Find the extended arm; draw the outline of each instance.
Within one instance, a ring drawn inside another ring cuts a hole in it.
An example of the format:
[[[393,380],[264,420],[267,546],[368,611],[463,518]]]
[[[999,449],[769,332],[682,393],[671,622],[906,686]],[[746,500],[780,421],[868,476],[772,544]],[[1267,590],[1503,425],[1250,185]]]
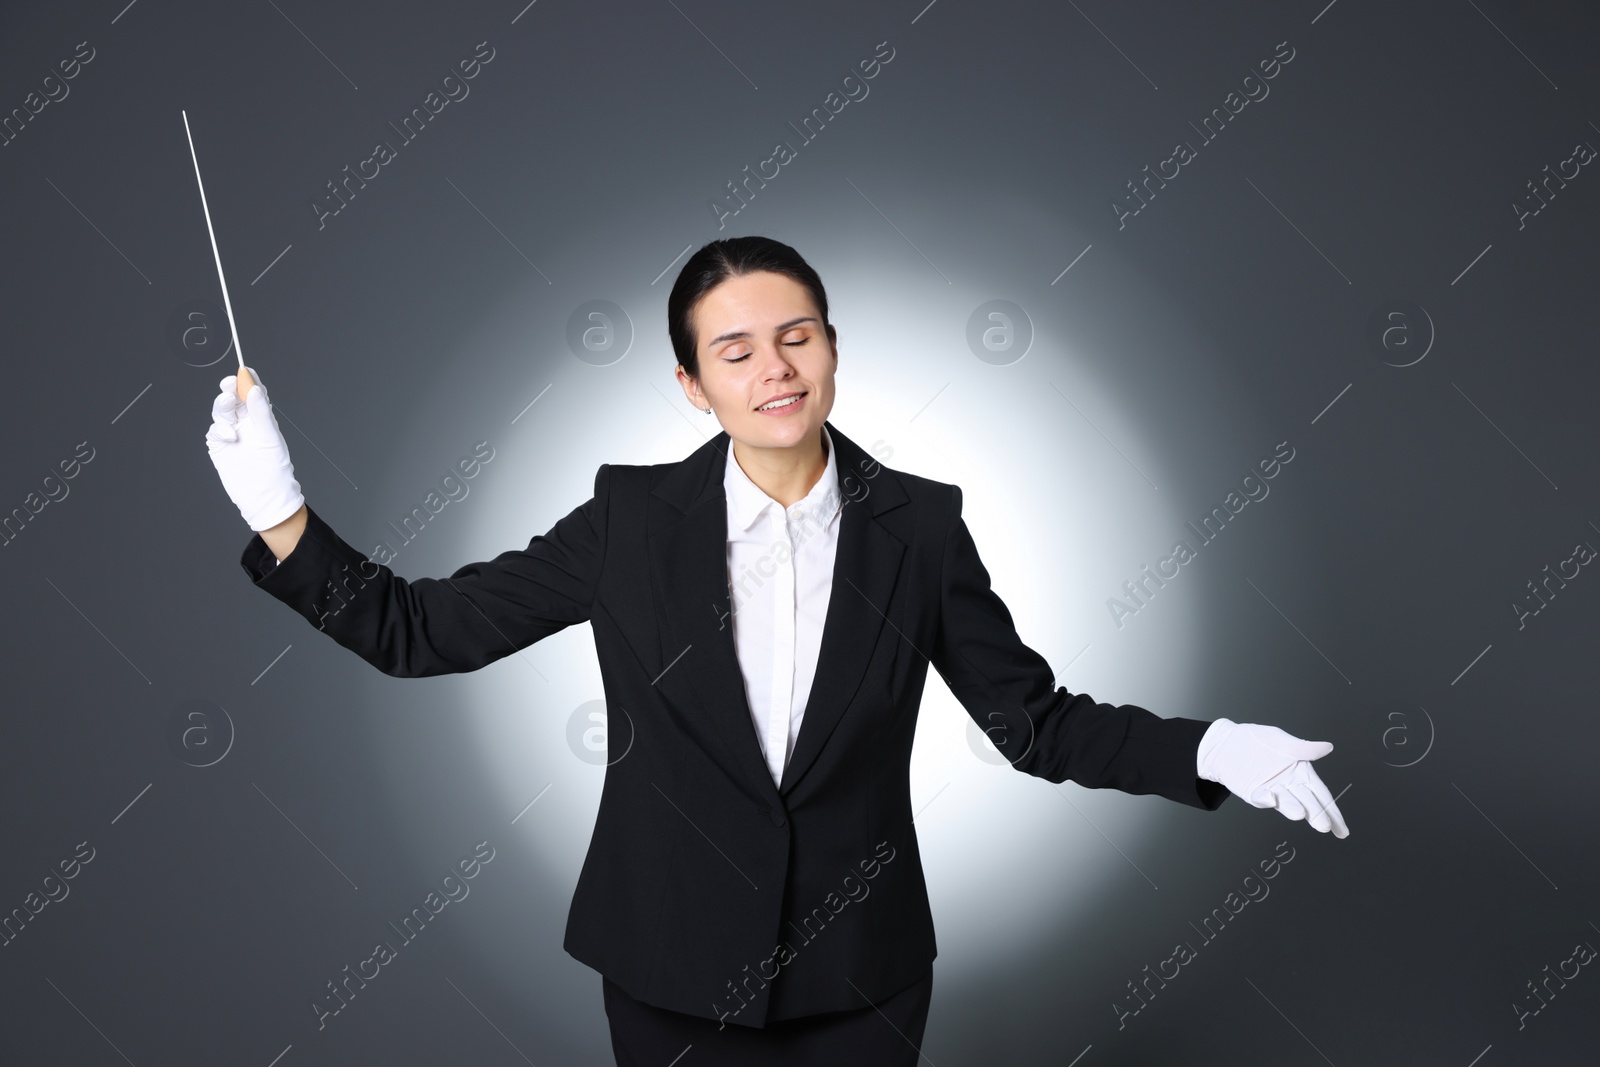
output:
[[[306,508],[304,533],[280,565],[261,532],[250,538],[240,563],[256,584],[384,673],[398,677],[422,677],[477,670],[589,616],[604,556],[609,466],[599,467],[592,499],[560,519],[547,534],[535,536],[525,549],[504,552],[491,560],[464,565],[448,578],[403,579],[345,542],[313,509]]]
[[[945,545],[939,627],[930,659],[959,701],[1016,769],[1055,782],[1070,780],[1091,788],[1114,788],[1133,794],[1153,794],[1212,811],[1230,795],[1225,787],[1197,776],[1197,750],[1209,722],[1182,718],[1162,718],[1139,706],[1104,704],[1054,685],[1054,673],[1042,656],[1020,640],[1008,610],[994,590],[961,513],[961,491],[956,487]]]
[[[964,707],[1016,769],[1056,782],[1071,780],[1091,788],[1109,787],[1136,794],[1155,794],[1212,811],[1232,793],[1257,808],[1275,808],[1288,819],[1305,820],[1315,829],[1344,839],[1349,832],[1338,807],[1310,763],[1332,751],[1331,742],[1303,740],[1270,725],[1159,717],[1138,706],[1099,703],[1056,686],[1047,662],[1018,638],[1009,612],[994,591],[960,512],[961,492],[956,487],[944,555],[940,625],[931,660]]]

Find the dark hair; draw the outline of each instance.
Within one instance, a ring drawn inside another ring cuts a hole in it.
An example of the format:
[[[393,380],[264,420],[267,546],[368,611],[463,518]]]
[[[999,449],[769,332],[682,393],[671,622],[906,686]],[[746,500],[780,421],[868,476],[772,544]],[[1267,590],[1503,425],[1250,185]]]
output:
[[[715,240],[704,245],[691,256],[680,272],[668,297],[667,308],[669,336],[678,362],[691,377],[698,377],[697,337],[692,313],[699,300],[719,284],[730,277],[765,271],[787,276],[806,288],[817,306],[822,322],[829,332],[827,298],[819,275],[791,246],[766,237],[752,235]]]

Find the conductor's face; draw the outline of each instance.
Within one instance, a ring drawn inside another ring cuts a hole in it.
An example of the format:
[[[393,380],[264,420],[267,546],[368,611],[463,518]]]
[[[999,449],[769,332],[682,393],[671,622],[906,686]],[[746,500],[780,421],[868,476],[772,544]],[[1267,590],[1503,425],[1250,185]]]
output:
[[[690,402],[703,409],[709,406],[731,438],[753,448],[787,448],[820,441],[820,431],[832,408],[837,361],[836,334],[832,325],[825,326],[807,288],[786,276],[764,271],[728,278],[706,293],[695,306],[692,316],[697,338],[698,379],[690,378],[680,365],[677,376]],[[795,402],[761,411],[775,398],[790,398]]]

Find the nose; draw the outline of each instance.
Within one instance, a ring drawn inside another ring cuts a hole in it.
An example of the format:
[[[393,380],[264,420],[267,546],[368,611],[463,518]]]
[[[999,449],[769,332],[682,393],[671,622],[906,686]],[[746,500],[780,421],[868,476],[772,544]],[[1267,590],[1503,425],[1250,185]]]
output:
[[[794,372],[794,365],[785,351],[781,343],[774,342],[766,351],[762,352],[763,360],[761,366],[763,374],[763,380],[790,377]]]

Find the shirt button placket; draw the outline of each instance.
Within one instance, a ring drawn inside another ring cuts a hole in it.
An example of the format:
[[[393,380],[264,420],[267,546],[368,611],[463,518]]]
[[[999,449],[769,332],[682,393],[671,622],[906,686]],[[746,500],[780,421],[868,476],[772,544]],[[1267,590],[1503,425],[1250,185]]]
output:
[[[789,536],[785,510],[777,509],[773,525],[778,536],[773,540],[773,553],[777,564],[773,602],[774,666],[771,696],[771,713],[769,721],[768,752],[772,754],[772,767],[779,780],[786,762],[794,679],[795,614],[795,581],[792,540]]]

